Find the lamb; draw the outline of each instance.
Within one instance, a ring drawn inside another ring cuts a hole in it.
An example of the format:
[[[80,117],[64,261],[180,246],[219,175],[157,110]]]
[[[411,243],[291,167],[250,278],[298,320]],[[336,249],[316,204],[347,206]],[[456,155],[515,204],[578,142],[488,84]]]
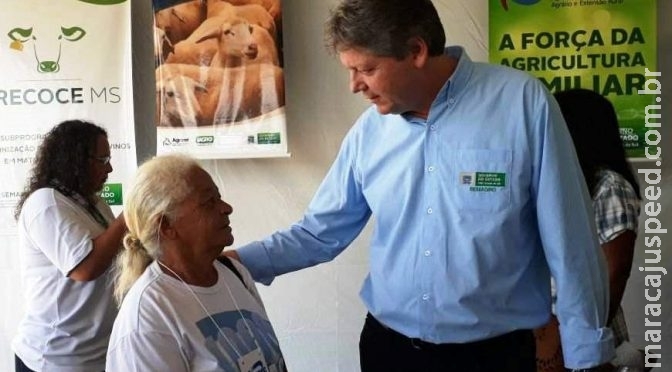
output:
[[[252,25],[252,29],[251,33],[254,41],[257,46],[258,53],[255,59],[248,59],[244,61],[246,64],[257,63],[271,63],[277,65],[279,65],[278,51],[276,41],[267,30],[260,26],[256,25]]]
[[[207,92],[206,87],[192,79],[180,75],[176,75],[157,80],[156,95],[156,120],[157,126],[174,127],[196,127],[202,120],[202,109],[196,97],[196,91]]]
[[[235,122],[256,117],[281,107],[285,105],[284,86],[284,76],[282,68],[272,64],[264,63],[224,69],[225,75],[223,80],[224,86],[220,94],[219,103],[215,117],[215,123],[222,123]]]
[[[194,0],[157,11],[154,16],[155,26],[163,30],[166,34],[168,38],[173,45],[189,37],[193,32],[205,19],[207,14],[204,0]]]
[[[157,105],[158,125],[177,126],[190,126],[194,124],[202,126],[229,124],[257,117],[284,106],[284,76],[282,68],[272,64],[256,64],[232,68],[206,67],[184,64],[165,64],[156,69],[157,89]],[[189,91],[178,95],[173,88],[182,88]]]
[[[167,36],[164,30],[154,26],[154,52],[155,66],[159,65],[164,62],[169,55],[174,52],[174,47],[170,40]]]
[[[271,63],[279,66],[278,52],[275,41],[265,29],[256,25],[249,25],[249,32],[240,30],[235,38],[225,31],[213,30],[199,39],[202,41],[215,38],[218,42],[218,51],[213,57],[210,65],[217,67],[236,67],[248,64],[263,63]],[[242,39],[242,33],[246,35]]]
[[[225,61],[230,58],[238,59],[243,58],[257,58],[257,48],[251,34],[252,28],[245,20],[240,18],[228,19],[220,16],[207,19],[186,39],[174,45],[174,53],[167,58],[166,63],[183,63],[199,65],[211,65],[214,55],[219,52]],[[218,61],[223,59],[219,57]]]
[[[281,7],[280,0],[219,0],[207,0],[207,8],[214,8],[216,4],[222,2],[226,2],[236,6],[254,4],[259,5],[266,9],[267,11],[275,21],[276,24],[279,24],[281,20]]]
[[[247,20],[250,24],[260,26],[267,30],[275,39],[276,36],[276,25],[274,19],[264,7],[257,4],[237,5],[231,5],[230,3],[222,1],[211,1],[207,8],[207,18],[217,17],[232,18],[238,17]]]

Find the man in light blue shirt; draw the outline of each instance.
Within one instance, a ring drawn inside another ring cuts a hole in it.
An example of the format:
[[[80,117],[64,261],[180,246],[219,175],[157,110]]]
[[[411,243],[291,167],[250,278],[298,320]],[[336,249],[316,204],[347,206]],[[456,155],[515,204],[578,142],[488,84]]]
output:
[[[430,0],[344,0],[333,12],[327,24],[328,40],[350,74],[351,90],[370,100],[373,106],[364,112],[344,139],[341,150],[301,221],[260,241],[240,248],[236,253],[257,280],[268,284],[278,275],[332,260],[356,238],[372,215],[376,222],[370,245],[370,270],[360,294],[369,312],[359,344],[362,371],[535,371],[533,330],[549,320],[551,306],[549,272],[556,278],[558,293],[557,307],[567,368],[593,368],[613,357],[612,333],[604,327],[608,305],[605,266],[598,247],[589,198],[573,146],[557,105],[542,83],[527,74],[506,67],[472,62],[461,47],[444,48],[445,36],[438,15]]]

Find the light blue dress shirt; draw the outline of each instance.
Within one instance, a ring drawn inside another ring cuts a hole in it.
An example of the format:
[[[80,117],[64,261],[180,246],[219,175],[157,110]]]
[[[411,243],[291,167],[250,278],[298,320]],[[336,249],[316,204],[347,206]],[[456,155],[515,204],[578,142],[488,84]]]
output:
[[[310,204],[302,220],[264,240],[239,248],[240,258],[256,280],[269,284],[275,276],[332,260],[356,238],[372,215],[375,225],[370,244],[370,271],[359,294],[372,315],[385,325],[409,337],[436,343],[461,343],[489,338],[518,329],[532,329],[547,323],[551,308],[549,268],[556,280],[558,292],[557,306],[566,365],[572,368],[594,366],[613,357],[612,332],[604,326],[608,307],[607,274],[596,238],[591,203],[571,140],[557,104],[541,82],[525,73],[502,66],[472,62],[461,47],[449,47],[446,53],[460,59],[456,70],[432,103],[427,120],[399,115],[380,115],[374,106],[364,112],[347,135],[337,157]]]

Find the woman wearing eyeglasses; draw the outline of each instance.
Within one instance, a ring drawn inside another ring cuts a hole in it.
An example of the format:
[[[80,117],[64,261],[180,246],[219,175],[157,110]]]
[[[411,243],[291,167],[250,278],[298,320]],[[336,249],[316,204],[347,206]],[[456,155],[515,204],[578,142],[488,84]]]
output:
[[[15,212],[18,223],[22,279],[26,302],[26,314],[19,325],[18,333],[11,344],[16,356],[15,363],[16,371],[104,371],[106,350],[117,309],[113,297],[113,276],[110,267],[121,247],[121,240],[126,229],[123,214],[115,218],[110,208],[98,195],[111,171],[109,143],[105,129],[88,122],[71,119],[59,124],[47,133],[37,152],[34,165]]]

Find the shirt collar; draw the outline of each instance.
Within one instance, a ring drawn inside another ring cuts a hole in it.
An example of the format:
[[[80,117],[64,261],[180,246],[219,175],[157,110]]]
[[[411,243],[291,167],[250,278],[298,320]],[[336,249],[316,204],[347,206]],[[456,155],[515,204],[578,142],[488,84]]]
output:
[[[456,96],[464,89],[473,70],[474,65],[470,58],[467,54],[463,47],[459,46],[446,47],[444,54],[459,60],[455,70],[442,89],[437,98],[446,98],[445,96],[449,91],[451,96]]]
[[[462,46],[451,46],[445,48],[444,54],[457,59],[458,63],[453,73],[439,91],[430,108],[430,113],[436,107],[444,106],[448,102],[451,104],[450,98],[454,98],[459,95],[467,84],[469,78],[473,70],[473,63]],[[414,116],[410,114],[401,114],[408,122],[425,123],[425,120]]]

